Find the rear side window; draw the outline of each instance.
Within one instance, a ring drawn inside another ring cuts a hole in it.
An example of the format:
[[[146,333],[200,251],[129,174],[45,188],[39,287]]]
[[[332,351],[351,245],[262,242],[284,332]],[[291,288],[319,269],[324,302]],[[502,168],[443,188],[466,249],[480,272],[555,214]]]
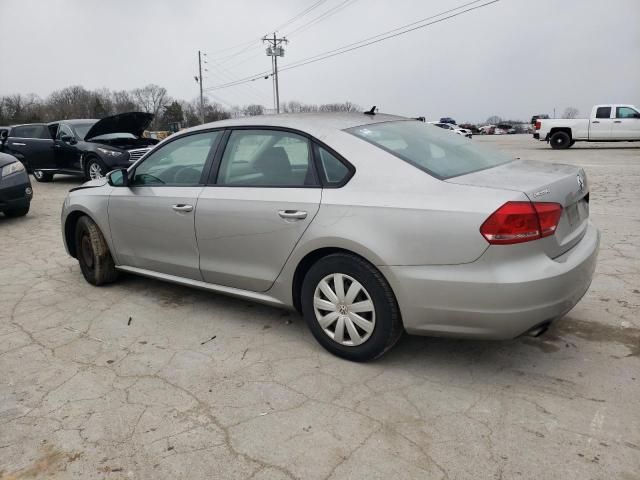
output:
[[[596,118],[604,119],[605,118],[610,118],[611,111],[611,107],[598,107],[596,113]]]
[[[228,186],[264,187],[301,187],[318,185],[311,158],[309,141],[305,138],[294,133],[275,130],[235,130],[231,133],[222,158],[216,184]]]
[[[344,183],[350,173],[350,169],[334,155],[322,147],[318,146],[318,156],[320,163],[321,172],[327,184],[330,186],[340,185]]]
[[[47,127],[44,125],[22,125],[24,126],[13,127],[11,134],[12,137],[23,138],[46,139],[51,139]]]
[[[379,123],[350,128],[346,131],[382,149],[439,179],[446,179],[489,168],[509,162],[514,158],[499,152],[484,148],[458,135],[454,135],[433,125],[426,124],[422,122],[405,120]]]

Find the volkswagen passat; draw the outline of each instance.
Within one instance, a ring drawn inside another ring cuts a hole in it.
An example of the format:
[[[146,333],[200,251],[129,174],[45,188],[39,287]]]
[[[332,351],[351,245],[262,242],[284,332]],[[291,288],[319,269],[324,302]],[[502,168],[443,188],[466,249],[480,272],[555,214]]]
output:
[[[263,116],[222,121],[193,128],[166,139],[133,165],[70,191],[62,211],[63,238],[69,254],[78,259],[84,278],[95,286],[111,282],[123,271],[297,310],[303,314],[315,338],[328,350],[350,360],[367,360],[379,356],[394,345],[402,333],[507,339],[538,331],[570,310],[588,290],[595,267],[600,235],[589,219],[589,190],[585,174],[579,167],[519,160],[483,149],[464,138],[414,120],[389,115],[352,113]]]

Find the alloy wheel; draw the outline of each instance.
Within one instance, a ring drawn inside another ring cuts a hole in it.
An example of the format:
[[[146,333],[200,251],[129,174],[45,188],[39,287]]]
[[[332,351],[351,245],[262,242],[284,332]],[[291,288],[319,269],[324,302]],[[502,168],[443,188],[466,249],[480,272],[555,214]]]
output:
[[[333,273],[323,278],[316,287],[313,300],[314,310],[316,319],[326,335],[338,344],[345,346],[359,346],[369,339],[375,328],[375,308],[371,297],[362,284],[349,275],[338,273]]]
[[[93,162],[89,164],[88,170],[89,176],[92,180],[99,179],[104,177],[101,166],[97,163]]]

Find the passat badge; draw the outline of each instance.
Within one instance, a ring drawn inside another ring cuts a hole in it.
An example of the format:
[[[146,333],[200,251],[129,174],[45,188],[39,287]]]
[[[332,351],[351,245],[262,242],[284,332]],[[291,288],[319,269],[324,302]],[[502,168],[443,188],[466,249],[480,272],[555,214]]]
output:
[[[549,189],[546,189],[533,193],[533,197],[536,198],[541,196],[546,195],[550,193],[550,191]]]

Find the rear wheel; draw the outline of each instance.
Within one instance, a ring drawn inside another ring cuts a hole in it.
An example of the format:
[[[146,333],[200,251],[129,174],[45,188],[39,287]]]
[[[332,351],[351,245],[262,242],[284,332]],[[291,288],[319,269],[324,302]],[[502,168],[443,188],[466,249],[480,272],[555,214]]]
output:
[[[33,171],[33,175],[35,179],[39,182],[51,182],[53,179],[53,174],[51,173],[36,169],[34,170]]]
[[[26,203],[28,204],[22,206],[4,210],[3,213],[8,217],[16,217],[25,216],[29,211],[30,207],[30,203]]]
[[[552,148],[557,149],[565,149],[571,147],[571,136],[567,132],[563,131],[558,131],[551,135],[550,140],[550,144]]]
[[[317,341],[326,349],[337,356],[354,361],[367,361],[381,356],[399,340],[403,332],[399,309],[394,295],[387,281],[376,268],[364,260],[354,255],[339,253],[330,255],[321,259],[311,267],[304,278],[301,295],[301,302],[304,317]]]
[[[112,282],[117,279],[117,271],[112,257],[107,244],[97,225],[88,216],[83,216],[78,221],[76,228],[75,243],[76,255],[82,272],[85,279],[90,283],[97,286]]]

